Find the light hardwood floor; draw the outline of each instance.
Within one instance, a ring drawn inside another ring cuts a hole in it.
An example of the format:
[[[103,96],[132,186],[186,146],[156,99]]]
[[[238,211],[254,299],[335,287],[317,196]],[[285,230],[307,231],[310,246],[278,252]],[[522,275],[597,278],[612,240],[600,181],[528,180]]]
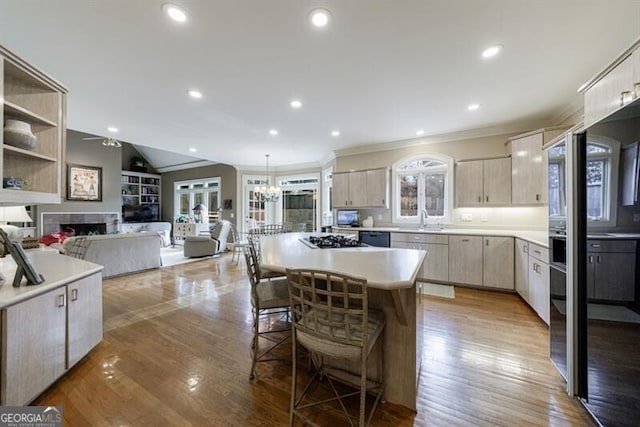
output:
[[[80,363],[34,402],[39,405],[62,405],[65,425],[202,426],[258,426],[285,425],[288,421],[290,365],[280,362],[258,364],[256,381],[249,381],[251,324],[249,287],[243,263],[232,263],[230,254],[220,258],[179,265],[104,281],[104,340]],[[455,299],[425,297],[424,354],[420,379],[417,414],[405,408],[388,403],[378,408],[373,426],[450,426],[454,425],[493,426],[593,425],[583,409],[564,392],[564,384],[548,357],[548,330],[528,307],[515,295],[457,288]],[[324,425],[341,425],[341,420],[329,413],[317,415],[316,420]]]

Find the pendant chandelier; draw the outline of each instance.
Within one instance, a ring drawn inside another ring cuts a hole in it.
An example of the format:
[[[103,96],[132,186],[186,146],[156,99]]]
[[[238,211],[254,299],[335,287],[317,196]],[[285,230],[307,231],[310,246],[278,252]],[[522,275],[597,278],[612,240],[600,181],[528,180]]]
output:
[[[264,201],[269,202],[277,202],[279,199],[282,191],[280,187],[274,186],[269,186],[269,169],[268,162],[270,155],[265,153],[266,161],[266,173],[267,177],[265,185],[255,187],[254,192],[263,195]]]

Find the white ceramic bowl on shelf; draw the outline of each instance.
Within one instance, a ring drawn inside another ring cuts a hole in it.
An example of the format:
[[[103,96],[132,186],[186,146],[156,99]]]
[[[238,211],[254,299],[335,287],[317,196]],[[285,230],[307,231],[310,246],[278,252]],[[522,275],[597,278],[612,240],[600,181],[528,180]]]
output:
[[[26,122],[13,119],[8,119],[5,121],[4,134],[4,143],[20,148],[28,150],[32,150],[36,147],[37,141],[37,137],[32,133],[30,124]]]

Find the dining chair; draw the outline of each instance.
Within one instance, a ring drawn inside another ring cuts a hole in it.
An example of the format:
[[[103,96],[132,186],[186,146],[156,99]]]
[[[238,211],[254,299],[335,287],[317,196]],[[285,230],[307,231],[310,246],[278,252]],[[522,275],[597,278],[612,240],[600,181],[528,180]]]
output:
[[[81,236],[71,238],[74,239],[73,240],[66,250],[65,255],[76,258],[80,259],[84,259],[89,246],[90,246],[91,242],[87,237]]]
[[[237,254],[236,265],[240,259],[240,254],[244,252],[245,247],[249,245],[248,239],[241,239],[240,234],[234,224],[230,223],[230,227],[232,235],[232,241],[231,245],[232,253],[232,263]]]
[[[252,365],[249,379],[255,379],[256,363],[277,360],[290,360],[277,356],[272,352],[290,337],[290,334],[282,334],[290,330],[289,315],[289,300],[287,278],[265,280],[261,280],[261,272],[257,254],[253,245],[250,241],[249,244],[243,248],[248,276],[251,287],[251,300],[253,320],[253,335],[251,347]],[[267,326],[262,330],[260,326],[262,318],[268,318]],[[270,342],[265,349],[261,349],[261,338]]]
[[[293,357],[291,398],[290,405],[290,423],[292,427],[296,417],[309,424],[314,424],[305,414],[303,410],[337,400],[350,424],[353,425],[352,418],[345,406],[344,399],[359,394],[359,403],[358,426],[368,425],[383,394],[382,369],[384,313],[368,308],[367,280],[348,275],[310,269],[286,269],[290,297],[292,332],[292,354],[296,355],[298,343],[312,354],[315,371],[303,389],[301,395],[297,396],[297,359]],[[308,403],[304,401],[316,389],[311,386],[319,380],[326,378],[336,397],[327,399],[323,398]],[[375,380],[368,377],[368,359],[375,347],[380,353],[378,357],[378,376],[381,380]],[[345,371],[334,363],[336,359],[347,359],[359,365],[359,373]],[[334,383],[336,380],[357,389],[340,394]],[[373,393],[374,400],[365,423],[367,393]]]

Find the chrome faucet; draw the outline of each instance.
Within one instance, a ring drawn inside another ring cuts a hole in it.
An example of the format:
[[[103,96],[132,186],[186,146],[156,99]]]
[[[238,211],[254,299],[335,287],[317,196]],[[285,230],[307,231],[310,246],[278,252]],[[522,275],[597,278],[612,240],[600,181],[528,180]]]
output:
[[[422,229],[423,229],[426,227],[428,218],[428,213],[426,209],[422,209],[420,215],[420,224],[419,228]]]

